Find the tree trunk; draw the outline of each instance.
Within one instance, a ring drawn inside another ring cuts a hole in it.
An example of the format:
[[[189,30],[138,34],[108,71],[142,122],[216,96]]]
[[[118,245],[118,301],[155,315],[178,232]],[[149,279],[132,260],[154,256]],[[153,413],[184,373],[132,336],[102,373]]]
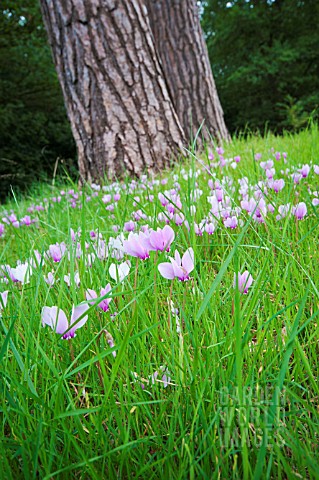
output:
[[[224,121],[222,108],[218,96],[210,64],[206,45],[200,25],[198,8],[195,0],[145,0],[149,13],[152,32],[154,37],[156,50],[158,54],[173,104],[188,141],[194,139],[203,121],[204,125],[199,136],[199,141],[201,136],[208,142],[212,137],[229,140],[229,135]]]
[[[173,154],[180,150],[185,140],[183,130],[173,106],[159,61],[156,54],[147,11],[140,0],[40,0],[44,20],[63,92],[67,110],[77,147],[79,168],[82,178],[89,181],[96,180],[106,175],[110,178],[120,175],[125,171],[139,175],[143,170],[154,171],[161,169],[169,164]]]

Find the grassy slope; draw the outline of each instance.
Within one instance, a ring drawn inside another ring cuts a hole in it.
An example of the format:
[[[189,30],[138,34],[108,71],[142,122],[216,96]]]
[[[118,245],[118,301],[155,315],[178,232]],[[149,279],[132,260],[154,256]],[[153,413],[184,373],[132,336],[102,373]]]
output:
[[[318,309],[319,305],[318,230],[318,210],[312,207],[308,187],[318,191],[318,177],[313,173],[298,186],[299,198],[307,203],[308,217],[298,223],[294,218],[277,222],[274,215],[268,215],[264,226],[245,218],[244,226],[233,231],[220,226],[212,236],[198,237],[183,227],[175,227],[176,237],[173,248],[184,252],[190,245],[195,249],[196,268],[189,283],[171,282],[160,277],[156,266],[166,255],[153,253],[145,262],[132,260],[132,272],[124,283],[116,286],[107,273],[112,259],[95,262],[93,268],[87,268],[85,257],[65,259],[52,266],[60,280],[50,289],[42,277],[52,268],[47,263],[35,270],[29,284],[0,286],[1,291],[10,289],[8,304],[0,319],[0,327],[3,343],[0,349],[1,399],[1,437],[0,456],[3,478],[93,478],[208,478],[318,478]],[[161,211],[160,203],[145,200],[146,191],[141,191],[139,206],[133,207],[133,194],[122,196],[112,220],[101,199],[83,203],[81,209],[73,209],[64,201],[38,213],[39,227],[8,228],[1,244],[0,263],[14,265],[17,259],[26,260],[34,248],[44,252],[51,243],[64,241],[72,248],[68,230],[82,228],[82,248],[92,229],[99,230],[106,239],[114,234],[110,225],[128,222],[132,211],[140,207],[151,217]],[[288,152],[288,166],[319,162],[319,134],[315,127],[296,136],[238,139],[225,149],[225,156],[242,155],[238,170],[228,172],[236,179],[246,175],[255,184],[261,177],[261,170],[252,157],[259,151],[266,160],[271,149]],[[40,326],[42,305],[58,305],[67,312],[84,299],[86,288],[99,288],[109,282],[114,286],[110,312],[118,311],[116,318],[92,308],[88,321],[72,341],[62,341],[51,329]],[[248,295],[235,294],[232,284],[234,270],[251,271],[255,281]],[[190,195],[196,183],[193,177],[185,180],[179,175],[184,215],[190,219]],[[207,214],[208,175],[203,174],[196,180],[205,193],[198,202],[196,217],[198,221]],[[296,201],[292,183],[287,180],[284,190],[270,199],[276,205]],[[165,389],[162,381],[152,382],[148,377],[162,366],[169,370],[171,381]],[[81,285],[78,290],[72,282],[70,289],[63,281],[64,274],[80,271]],[[36,199],[30,198],[10,204],[21,217]],[[176,318],[169,313],[169,298],[179,310],[181,332],[176,332]],[[103,335],[104,328],[113,336],[117,353],[115,359]],[[57,192],[44,186],[39,199]],[[173,184],[172,174],[162,175],[170,179],[167,186],[155,188],[155,193]],[[190,163],[199,167],[193,158]]]

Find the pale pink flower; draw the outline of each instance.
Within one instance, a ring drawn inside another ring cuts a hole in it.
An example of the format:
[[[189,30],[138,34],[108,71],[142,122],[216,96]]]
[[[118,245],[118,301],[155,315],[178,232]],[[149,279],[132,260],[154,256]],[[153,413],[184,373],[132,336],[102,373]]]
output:
[[[62,258],[66,251],[66,246],[64,242],[60,243],[58,243],[50,245],[48,250],[47,255],[53,259],[53,261],[57,263],[61,261]]]
[[[300,220],[304,218],[307,214],[307,208],[305,203],[304,202],[300,202],[294,207],[293,208],[292,212],[298,220]]]
[[[8,296],[8,291],[5,291],[0,293],[0,313],[3,308],[6,308]]]
[[[199,224],[198,225],[195,221],[194,224],[194,230],[196,235],[198,236],[202,236],[205,230],[204,223],[202,222]]]
[[[169,225],[165,225],[163,229],[157,228],[157,231],[151,231],[149,234],[149,242],[152,248],[152,250],[159,251],[165,251],[163,250],[169,251],[171,245],[174,240],[175,236],[174,230]]]
[[[224,149],[222,147],[218,147],[217,146],[216,151],[218,155],[223,155],[224,153]]]
[[[264,162],[261,162],[260,164],[261,168],[265,169],[263,170],[268,170],[273,168],[274,164],[274,161],[272,160],[268,160]]]
[[[115,345],[114,340],[111,334],[106,330],[104,330],[104,331],[106,338],[108,344],[110,348],[113,348]],[[117,351],[116,353],[115,349],[112,353],[113,356],[115,359]]]
[[[80,277],[78,272],[77,271],[74,273],[73,280],[74,278],[74,283],[76,287],[79,287],[80,283]],[[66,284],[70,287],[71,283],[71,275],[70,273],[66,275],[64,275],[64,280]]]
[[[99,298],[95,290],[87,289],[86,295],[86,299],[89,301],[90,305],[96,305],[96,304],[105,312],[109,310],[109,305],[112,300],[113,299],[109,296],[105,298],[98,303],[94,300],[101,298],[107,295],[111,292],[111,285],[107,284],[105,288],[101,288]]]
[[[102,198],[102,202],[106,204],[107,203],[111,202],[112,198],[113,197],[109,194],[105,194]]]
[[[265,172],[268,179],[272,179],[274,176],[276,172],[274,168],[270,168],[272,169],[266,169]]]
[[[117,282],[119,281],[121,282],[129,275],[131,264],[129,260],[126,261],[118,265],[112,263],[109,268],[109,273],[112,279],[113,279]]]
[[[234,229],[238,226],[238,220],[236,216],[231,216],[233,217],[229,217],[224,220],[224,226],[229,228]]]
[[[303,165],[299,171],[303,178],[309,177],[308,176],[310,172],[310,166],[308,164],[304,164],[306,165]]]
[[[111,257],[116,259],[118,260],[122,260],[125,254],[124,249],[123,243],[125,239],[123,233],[119,234],[116,238],[110,237],[108,243],[108,251],[111,255]]]
[[[84,314],[90,307],[86,304],[81,304],[77,306],[73,306],[72,311],[70,322],[70,330],[69,327],[69,323],[64,311],[60,309],[56,306],[50,307],[47,306],[43,307],[41,317],[43,326],[47,325],[51,327],[56,333],[62,335],[62,339],[68,339],[72,338],[76,336],[75,332],[85,324],[89,316]]]
[[[183,224],[185,218],[183,214],[181,213],[175,213],[173,216],[173,220],[175,223],[175,224],[179,226]]]
[[[125,222],[124,226],[124,230],[128,232],[131,232],[135,230],[135,223],[132,221],[127,221],[129,222]]]
[[[49,272],[47,276],[45,278],[44,276],[44,280],[49,286],[53,286],[53,285],[55,282],[54,276],[52,272]]]
[[[293,173],[291,176],[295,184],[299,184],[302,177],[303,176],[299,173]]]
[[[279,214],[276,216],[276,220],[278,221],[281,220],[286,217],[289,213],[291,206],[289,202],[288,204],[282,205],[279,206],[278,209]]]
[[[241,274],[241,273],[238,272],[237,277],[235,272],[234,274],[234,280],[233,284],[234,288],[236,288],[238,284],[238,289],[240,293],[247,294],[249,288],[252,284],[254,280],[250,273],[246,271]]]
[[[11,268],[10,274],[11,278],[13,277],[15,282],[16,281],[23,283],[21,284],[26,284],[30,282],[30,277],[32,274],[32,269],[30,265],[26,262],[27,263],[22,263],[17,265],[15,268]]]
[[[164,278],[168,279],[172,279],[177,278],[181,281],[185,281],[189,280],[189,274],[193,271],[194,267],[194,253],[192,248],[188,248],[188,250],[184,254],[182,258],[177,250],[175,252],[175,258],[169,257],[170,263],[168,262],[162,263],[158,265],[158,269],[160,273]]]
[[[277,193],[283,189],[285,185],[285,181],[282,179],[276,179],[269,183],[269,187],[271,188]]]
[[[128,239],[123,241],[124,252],[134,257],[137,257],[143,260],[149,258],[149,252],[152,248],[149,241],[149,237],[145,234],[141,232],[137,234],[130,232]]]
[[[215,229],[216,228],[214,223],[213,222],[209,222],[205,224],[205,229],[206,233],[209,233],[207,234],[212,235],[214,233]]]

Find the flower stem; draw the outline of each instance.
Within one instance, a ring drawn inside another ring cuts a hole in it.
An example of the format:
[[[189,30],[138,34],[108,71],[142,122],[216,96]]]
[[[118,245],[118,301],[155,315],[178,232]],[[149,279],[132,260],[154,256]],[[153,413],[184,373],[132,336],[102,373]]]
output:
[[[170,287],[169,301],[168,318],[168,329],[170,333],[171,327],[171,314],[172,302],[172,298],[173,286],[174,280],[172,280]]]
[[[154,262],[154,287],[155,305],[155,318],[157,322],[158,320],[158,307],[157,288],[157,271],[156,266],[157,262],[158,252],[156,251]]]

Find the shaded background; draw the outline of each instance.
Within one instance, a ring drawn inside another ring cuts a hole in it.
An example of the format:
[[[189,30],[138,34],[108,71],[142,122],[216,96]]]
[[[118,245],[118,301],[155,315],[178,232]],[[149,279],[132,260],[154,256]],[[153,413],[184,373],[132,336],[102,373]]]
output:
[[[317,121],[319,108],[319,2],[315,0],[207,0],[201,2],[202,25],[205,33],[211,63],[227,126],[232,134],[256,132],[264,133],[270,130],[277,133],[287,130],[295,131],[306,126],[310,120]],[[76,176],[75,147],[64,107],[62,95],[52,60],[37,0],[5,0],[1,2],[0,23],[0,199],[4,200],[12,185],[15,190],[26,190],[35,180],[52,178],[56,164],[59,173],[68,172],[72,178]]]

